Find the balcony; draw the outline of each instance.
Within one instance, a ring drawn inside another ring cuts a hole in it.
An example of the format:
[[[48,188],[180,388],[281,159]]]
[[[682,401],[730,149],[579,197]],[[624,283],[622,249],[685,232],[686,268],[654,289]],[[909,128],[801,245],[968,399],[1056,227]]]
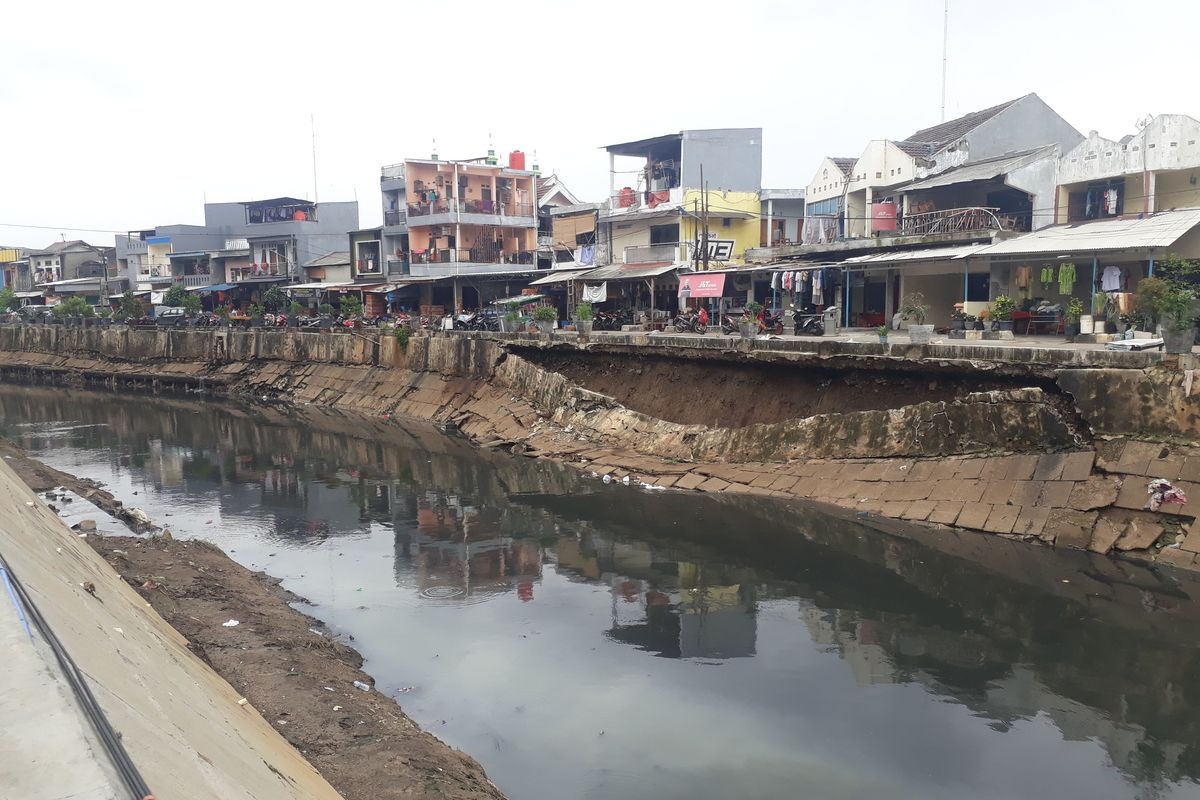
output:
[[[536,264],[536,251],[523,251],[507,253],[498,253],[494,248],[481,246],[472,248],[419,250],[412,251],[412,265],[445,264],[532,265]]]
[[[405,275],[410,273],[408,259],[402,257],[389,257],[387,260],[387,274],[390,276]]]
[[[690,260],[690,245],[678,243],[665,243],[661,244],[628,246],[624,248],[624,264],[639,264],[684,261]]]
[[[148,243],[140,239],[132,238],[127,238],[125,242],[125,251],[127,254],[136,255],[146,254],[148,251]]]
[[[407,224],[407,212],[402,210],[389,210],[384,212],[384,225],[388,227],[399,226],[403,226]]]
[[[175,283],[180,284],[187,288],[200,287],[212,285],[214,276],[205,274],[206,275],[188,275],[174,276]]]
[[[910,214],[901,218],[899,228],[894,234],[890,231],[879,231],[879,235],[922,236],[979,231],[1027,231],[1029,227],[1029,214],[1002,214],[998,208],[974,207],[967,207],[914,214]]]
[[[477,200],[462,201],[451,197],[432,203],[409,203],[407,208],[408,224],[412,226],[420,226],[457,223],[494,225],[499,224],[523,227],[536,227],[536,210],[532,203],[500,202]]]
[[[383,166],[381,169],[381,191],[393,191],[399,189],[403,189],[405,184],[405,165],[401,163]]]
[[[653,191],[645,191],[623,190],[609,197],[607,203],[607,209],[601,212],[603,216],[608,217],[652,211],[662,207],[673,208],[682,205],[683,199],[683,190],[680,186],[675,188]]]

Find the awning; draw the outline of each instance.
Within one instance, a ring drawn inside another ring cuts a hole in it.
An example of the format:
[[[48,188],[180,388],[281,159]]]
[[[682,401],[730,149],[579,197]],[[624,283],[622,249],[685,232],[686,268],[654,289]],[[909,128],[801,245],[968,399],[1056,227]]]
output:
[[[43,293],[34,291],[25,291],[21,292],[14,292],[14,297],[22,299],[39,298],[43,296]]]
[[[330,283],[328,282],[312,282],[307,283],[290,285],[284,288],[291,290],[329,289],[333,289],[342,286],[350,285],[343,282]]]
[[[718,298],[722,296],[725,282],[725,273],[706,274],[702,273],[693,273],[680,276],[679,290],[681,294],[686,290],[692,298]]]
[[[688,269],[689,265],[683,262],[666,261],[668,262],[654,262],[638,264],[615,264],[598,268],[590,272],[586,277],[587,281],[643,279],[660,276],[678,269]]]
[[[1123,218],[1072,224],[1051,226],[1022,236],[993,244],[980,251],[981,256],[1018,255],[1069,256],[1075,253],[1126,250],[1140,248],[1168,248],[1200,223],[1200,209],[1186,209],[1137,218]]]
[[[522,295],[499,299],[490,302],[494,305],[520,305],[539,301],[546,296],[539,293],[535,295]]]
[[[872,266],[883,266],[894,264],[921,261],[954,260],[962,259],[986,249],[990,245],[978,243],[951,247],[926,248],[903,251],[892,250],[846,259],[843,265],[849,267]],[[796,267],[801,269],[809,267]]]
[[[565,283],[591,272],[591,268],[586,269],[568,270],[556,270],[551,274],[530,282],[530,286],[539,285],[549,285]]]
[[[196,287],[191,287],[187,290],[204,293],[219,292],[226,292],[236,288],[235,284],[222,283],[224,284],[218,284]]]

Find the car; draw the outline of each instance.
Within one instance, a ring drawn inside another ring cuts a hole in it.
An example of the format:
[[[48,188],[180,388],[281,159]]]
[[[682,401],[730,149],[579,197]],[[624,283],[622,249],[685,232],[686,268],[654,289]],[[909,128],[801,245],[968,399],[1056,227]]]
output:
[[[154,324],[158,327],[178,327],[188,324],[189,320],[187,310],[182,307],[159,306],[155,311],[154,318]]]

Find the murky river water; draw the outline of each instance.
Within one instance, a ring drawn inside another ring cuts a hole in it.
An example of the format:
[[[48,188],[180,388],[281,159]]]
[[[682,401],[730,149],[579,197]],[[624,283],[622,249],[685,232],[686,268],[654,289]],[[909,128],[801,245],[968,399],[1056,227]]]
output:
[[[299,420],[261,409],[69,391],[0,387],[0,430],[55,467],[104,481],[117,496],[183,535],[212,539],[243,564],[283,577],[285,586],[318,604],[311,612],[354,639],[381,691],[393,694],[420,724],[478,759],[512,798],[1130,798],[1200,797],[1200,585],[1190,578],[1079,555],[1058,554],[975,536],[888,535],[794,505],[608,487],[556,465],[476,450],[429,428],[376,425],[321,414]]]

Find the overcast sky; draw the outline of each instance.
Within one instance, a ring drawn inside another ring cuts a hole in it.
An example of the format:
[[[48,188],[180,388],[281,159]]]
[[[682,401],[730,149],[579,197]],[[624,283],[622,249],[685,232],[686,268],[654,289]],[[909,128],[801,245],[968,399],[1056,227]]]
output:
[[[857,156],[871,138],[901,138],[940,119],[943,0],[859,0],[837,3],[790,0],[544,2],[217,2],[199,3],[9,2],[2,13],[6,40],[0,51],[0,245],[41,246],[63,235],[111,245],[111,231],[203,221],[202,202],[314,195],[310,112],[315,119],[319,200],[359,200],[362,226],[380,223],[379,166],[429,154],[433,138],[443,159],[482,156],[492,133],[498,152],[523,149],[585,200],[601,200],[608,187],[606,144],[699,127],[764,127],[764,186],[783,189],[806,186],[823,155]],[[1200,23],[1200,5],[1186,0],[1008,0],[1002,3],[950,0],[948,118],[1035,91],[1077,128],[1119,138],[1147,113],[1200,113],[1194,53],[1185,36]]]

